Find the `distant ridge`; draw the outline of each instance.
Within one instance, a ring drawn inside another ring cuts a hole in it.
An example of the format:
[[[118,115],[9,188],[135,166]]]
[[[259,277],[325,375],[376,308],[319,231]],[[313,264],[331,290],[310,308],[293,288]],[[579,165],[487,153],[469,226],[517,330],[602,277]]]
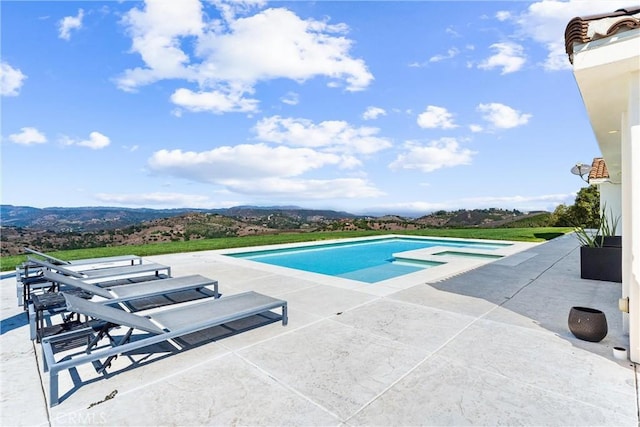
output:
[[[294,206],[241,206],[225,209],[167,209],[96,207],[72,208],[35,208],[22,206],[0,205],[0,218],[2,226],[0,252],[1,256],[21,254],[24,247],[33,247],[43,251],[49,251],[97,247],[151,244],[167,242],[267,234],[355,231],[384,231],[390,233],[433,228],[545,227],[550,224],[551,213],[546,212],[527,213],[498,209],[460,210],[452,212],[440,211],[414,219],[395,215],[373,216],[356,216],[345,212],[305,209]]]
[[[26,206],[0,205],[0,220],[2,226],[47,230],[59,232],[64,231],[93,231],[117,229],[134,225],[147,221],[173,217],[191,213],[214,214],[236,217],[252,218],[265,216],[271,213],[282,213],[305,220],[309,217],[321,217],[326,219],[355,218],[354,214],[329,210],[320,210],[306,209],[295,206],[240,206],[228,208],[210,209],[186,208],[162,209],[139,208],[103,207],[57,207],[37,208]]]

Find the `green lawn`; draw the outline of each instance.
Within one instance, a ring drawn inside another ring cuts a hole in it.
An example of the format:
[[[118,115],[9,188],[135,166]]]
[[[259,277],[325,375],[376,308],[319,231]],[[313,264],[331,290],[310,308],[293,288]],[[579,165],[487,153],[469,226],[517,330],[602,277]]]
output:
[[[219,249],[312,241],[391,234],[399,234],[427,236],[522,241],[539,242],[552,239],[574,230],[568,227],[540,227],[538,228],[501,228],[483,229],[479,228],[459,229],[433,229],[405,231],[370,231],[299,233],[288,233],[254,236],[221,238],[140,245],[135,245],[72,250],[52,252],[48,254],[61,259],[70,260],[131,254],[145,256]],[[26,255],[0,257],[0,271],[8,271],[12,270],[26,260]]]

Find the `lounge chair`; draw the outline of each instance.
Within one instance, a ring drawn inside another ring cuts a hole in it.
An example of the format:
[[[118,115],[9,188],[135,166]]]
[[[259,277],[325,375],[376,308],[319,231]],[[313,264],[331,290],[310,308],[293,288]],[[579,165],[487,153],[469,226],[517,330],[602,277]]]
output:
[[[127,255],[107,257],[89,258],[69,261],[60,259],[24,246],[24,251],[37,256],[42,257],[46,261],[56,265],[96,265],[111,264],[113,267],[116,264],[122,265],[123,264],[133,265],[142,263],[142,257],[135,255]]]
[[[29,254],[42,258],[42,260],[54,265],[69,266],[83,266],[84,269],[122,266],[140,264],[143,262],[142,257],[135,255],[127,255],[107,257],[91,258],[69,261],[60,259],[24,246],[24,251]],[[24,288],[23,284],[27,283],[35,289],[41,285],[46,286],[46,280],[42,278],[41,271],[42,267],[29,262],[26,262],[21,265],[16,267],[16,276],[18,305],[27,308],[25,304],[27,299],[23,292]]]
[[[214,286],[215,299],[219,297],[217,280],[213,280],[198,274],[185,276],[168,278],[161,280],[152,280],[129,284],[125,284],[108,287],[99,286],[85,281],[50,271],[44,271],[43,276],[51,282],[60,285],[64,285],[84,290],[94,295],[102,297],[106,299],[111,303],[116,303],[142,297],[148,297],[186,290],[201,288],[207,286]]]
[[[26,311],[32,290],[37,287],[41,289],[47,287],[49,282],[43,279],[43,272],[47,270],[83,280],[89,283],[102,283],[122,279],[141,277],[148,273],[154,273],[154,277],[160,277],[162,271],[166,272],[166,276],[171,277],[171,267],[162,264],[152,263],[145,263],[115,267],[95,268],[65,265],[65,266],[52,264],[46,261],[35,259],[29,256],[27,262],[30,268],[36,268],[40,270],[37,277],[31,275],[17,283],[18,289],[18,297],[22,302]]]
[[[146,316],[130,313],[114,307],[89,301],[63,293],[68,311],[88,316],[103,324],[96,335],[94,328],[89,327],[61,334],[43,338],[42,342],[44,371],[50,374],[50,406],[55,406],[59,403],[58,388],[58,373],[88,363],[93,363],[98,373],[105,373],[111,362],[118,355],[169,340],[176,345],[173,339],[237,320],[264,313],[271,310],[281,308],[282,312],[281,318],[283,326],[287,324],[287,302],[251,291],[215,299],[208,299],[200,302],[185,304],[178,304],[174,307]],[[56,349],[65,347],[66,343],[85,338],[88,343],[85,351],[63,357],[56,362]],[[119,326],[130,328],[119,340],[107,335],[110,328]],[[105,335],[109,337],[110,346],[97,348],[98,344]],[[142,332],[136,339],[132,340],[134,330]]]
[[[218,281],[199,275],[193,275],[127,284],[110,287],[102,287],[71,277],[44,270],[43,277],[51,283],[53,288],[59,290],[61,285],[83,291],[89,294],[102,298],[110,304],[121,304],[125,307],[136,309],[135,300],[148,299],[158,296],[166,296],[171,303],[171,296],[181,292],[199,290],[206,287],[213,286],[213,294],[200,296],[212,296],[216,299],[220,297],[218,286]],[[41,338],[44,330],[44,310],[57,314],[64,313],[64,307],[59,307],[60,299],[56,298],[49,301],[40,301],[37,295],[33,297],[34,302],[29,305],[29,312],[30,334],[32,340]],[[142,309],[149,307],[142,304]]]
[[[153,272],[156,276],[160,275],[162,271],[166,271],[167,276],[171,275],[171,267],[161,264],[149,262],[132,265],[103,267],[92,267],[69,265],[58,265],[28,257],[27,261],[31,266],[58,272],[65,275],[86,280],[90,280],[95,283],[107,280],[115,280],[119,278],[135,277],[145,273]]]

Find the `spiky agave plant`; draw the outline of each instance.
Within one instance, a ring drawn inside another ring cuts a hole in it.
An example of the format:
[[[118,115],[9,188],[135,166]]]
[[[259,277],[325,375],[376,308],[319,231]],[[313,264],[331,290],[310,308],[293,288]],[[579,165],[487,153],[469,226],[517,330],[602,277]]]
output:
[[[606,205],[605,203],[601,211],[599,227],[594,230],[590,229],[586,229],[582,226],[575,226],[575,233],[581,245],[581,246],[596,247],[603,247],[604,236],[615,236],[618,225],[620,220],[620,216],[613,217],[613,210],[609,210],[610,214],[607,214]]]

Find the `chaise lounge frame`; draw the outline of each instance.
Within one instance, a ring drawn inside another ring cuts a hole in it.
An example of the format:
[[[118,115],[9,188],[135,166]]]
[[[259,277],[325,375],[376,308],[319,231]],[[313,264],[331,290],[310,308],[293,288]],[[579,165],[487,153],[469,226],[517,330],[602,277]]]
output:
[[[166,271],[166,276],[171,276],[171,267],[161,264],[152,262],[121,266],[112,266],[101,268],[92,267],[88,268],[78,267],[71,265],[63,266],[36,259],[28,256],[28,262],[37,267],[58,272],[65,275],[86,280],[90,280],[94,283],[109,280],[114,280],[119,278],[132,277],[145,273],[154,272],[157,277],[162,271]]]
[[[96,369],[99,373],[105,373],[112,359],[121,354],[224,324],[256,315],[275,309],[282,308],[282,326],[288,324],[287,304],[285,300],[277,299],[252,291],[215,299],[209,299],[192,304],[178,304],[174,307],[146,316],[126,312],[119,309],[62,293],[66,301],[68,311],[85,315],[102,322],[108,327],[123,326],[129,328],[126,334],[116,342],[109,336],[112,346],[91,351],[103,335],[102,331],[97,335],[93,335],[94,329],[90,327],[54,336],[43,338],[42,343],[44,372],[49,372],[50,380],[50,407],[59,405],[58,373],[88,363],[98,365]],[[55,361],[55,345],[81,338],[87,338],[88,342],[86,352],[76,357]],[[154,335],[134,341],[130,341],[134,330],[142,331]],[[100,359],[106,360],[100,364]]]
[[[34,255],[43,258],[44,261],[54,265],[73,267],[78,267],[82,266],[86,269],[95,268],[103,268],[121,266],[134,265],[143,263],[142,257],[135,255],[126,255],[106,257],[88,258],[70,261],[60,259],[39,251],[24,246],[23,250],[28,254]],[[16,267],[16,280],[17,288],[18,306],[24,306],[25,310],[27,309],[26,303],[31,295],[24,295],[25,284],[28,284],[29,290],[48,286],[46,280],[42,278],[41,271],[43,267],[26,262],[21,265]]]
[[[140,282],[109,287],[102,287],[71,277],[62,275],[51,271],[46,270],[42,272],[44,278],[52,283],[52,287],[59,289],[61,285],[81,290],[102,298],[109,304],[126,303],[136,299],[149,298],[161,295],[168,295],[179,292],[200,289],[206,287],[213,286],[213,298],[220,298],[218,281],[196,274],[192,275]],[[40,337],[43,326],[43,310],[35,308],[33,302],[29,306],[29,318],[31,339],[33,340]]]
[[[29,256],[27,262],[31,267],[35,267],[41,269],[41,275],[37,278],[42,279],[42,274],[47,270],[75,278],[80,279],[93,284],[121,279],[141,277],[146,273],[154,273],[154,277],[161,277],[161,272],[166,271],[166,276],[171,277],[171,267],[162,264],[154,263],[143,263],[131,265],[101,268],[75,269],[66,268],[74,266],[64,266],[52,264],[46,261],[35,259]],[[45,280],[33,280],[35,277],[29,277],[18,282],[18,293],[19,305],[24,305],[25,311],[28,307],[28,302],[31,297],[31,293],[35,286],[40,288],[49,287],[49,282]]]
[[[25,252],[42,257],[44,260],[53,264],[62,265],[89,265],[112,264],[128,264],[133,265],[142,263],[142,257],[135,255],[125,255],[106,257],[88,258],[69,261],[60,259],[39,251],[27,247],[23,247]]]

